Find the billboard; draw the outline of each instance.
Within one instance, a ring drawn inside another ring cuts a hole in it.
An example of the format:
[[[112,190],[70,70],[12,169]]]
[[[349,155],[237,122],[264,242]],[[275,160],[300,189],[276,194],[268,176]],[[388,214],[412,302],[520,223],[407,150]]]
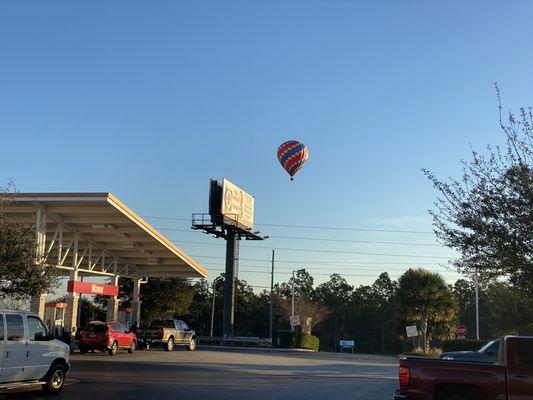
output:
[[[237,223],[240,226],[246,229],[252,229],[253,225],[254,211],[254,197],[244,191],[224,178],[222,185],[222,192],[221,213],[223,217]]]

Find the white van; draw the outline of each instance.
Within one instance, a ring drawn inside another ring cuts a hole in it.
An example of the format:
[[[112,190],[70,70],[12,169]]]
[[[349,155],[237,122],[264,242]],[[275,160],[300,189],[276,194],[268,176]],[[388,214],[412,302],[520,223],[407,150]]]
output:
[[[7,389],[40,384],[45,392],[53,394],[58,393],[62,390],[69,367],[69,346],[61,341],[53,339],[41,319],[35,314],[22,311],[6,310],[0,310],[0,389]]]

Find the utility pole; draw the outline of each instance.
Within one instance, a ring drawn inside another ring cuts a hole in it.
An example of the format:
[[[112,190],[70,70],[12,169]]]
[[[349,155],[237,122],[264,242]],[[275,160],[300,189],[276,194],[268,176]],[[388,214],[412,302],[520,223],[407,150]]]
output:
[[[214,322],[215,308],[215,300],[216,294],[215,285],[216,279],[214,279],[212,285],[212,291],[213,299],[212,303],[211,320],[210,333],[210,337],[213,337]]]
[[[271,280],[270,301],[270,306],[269,333],[269,337],[271,341],[271,345],[272,345],[273,335],[273,308],[274,296],[273,292],[274,286],[274,275],[275,255],[275,251],[273,248],[272,252],[271,269]]]
[[[295,311],[295,272],[293,269],[292,274],[292,291],[291,310],[291,317],[294,317]],[[291,331],[295,332],[295,327],[291,324]]]

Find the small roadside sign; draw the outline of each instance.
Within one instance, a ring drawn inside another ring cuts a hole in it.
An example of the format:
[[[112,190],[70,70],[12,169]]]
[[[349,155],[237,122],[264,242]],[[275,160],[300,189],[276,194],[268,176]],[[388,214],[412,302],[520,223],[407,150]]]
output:
[[[299,326],[301,325],[299,316],[291,316],[290,319],[290,323],[291,327]]]
[[[343,349],[351,349],[352,354],[353,353],[355,346],[355,341],[353,340],[340,340],[340,351],[342,352]]]
[[[406,331],[407,337],[414,337],[418,336],[418,331],[417,326],[406,326]]]
[[[467,328],[463,325],[459,325],[456,329],[456,335],[458,339],[465,339],[467,335]]]

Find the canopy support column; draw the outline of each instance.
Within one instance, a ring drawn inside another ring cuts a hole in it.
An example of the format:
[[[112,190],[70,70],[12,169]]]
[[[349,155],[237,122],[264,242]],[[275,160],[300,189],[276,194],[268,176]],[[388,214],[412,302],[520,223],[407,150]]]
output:
[[[110,296],[107,302],[107,306],[106,319],[107,322],[113,322],[118,320],[118,296]],[[118,286],[119,282],[119,276],[120,275],[116,274],[117,268],[117,260],[115,259],[114,263],[114,267],[115,275],[111,279],[111,284],[117,286]]]
[[[73,336],[75,335],[77,328],[78,305],[79,301],[79,293],[68,293],[66,297],[67,308],[66,308],[64,324],[65,324],[65,332]],[[73,242],[72,268],[69,275],[69,280],[74,281],[78,281],[78,263],[79,237],[78,233],[74,233]]]
[[[140,287],[142,282],[142,279],[134,279],[133,282],[133,292],[131,305],[134,310],[133,313],[133,319],[132,323],[138,326],[140,326],[141,308],[140,291]]]
[[[44,262],[46,254],[46,238],[47,220],[46,207],[39,206],[37,207],[36,222],[36,263],[38,268]],[[32,297],[30,300],[30,311],[39,315],[40,318],[44,320],[46,293],[42,293]]]

